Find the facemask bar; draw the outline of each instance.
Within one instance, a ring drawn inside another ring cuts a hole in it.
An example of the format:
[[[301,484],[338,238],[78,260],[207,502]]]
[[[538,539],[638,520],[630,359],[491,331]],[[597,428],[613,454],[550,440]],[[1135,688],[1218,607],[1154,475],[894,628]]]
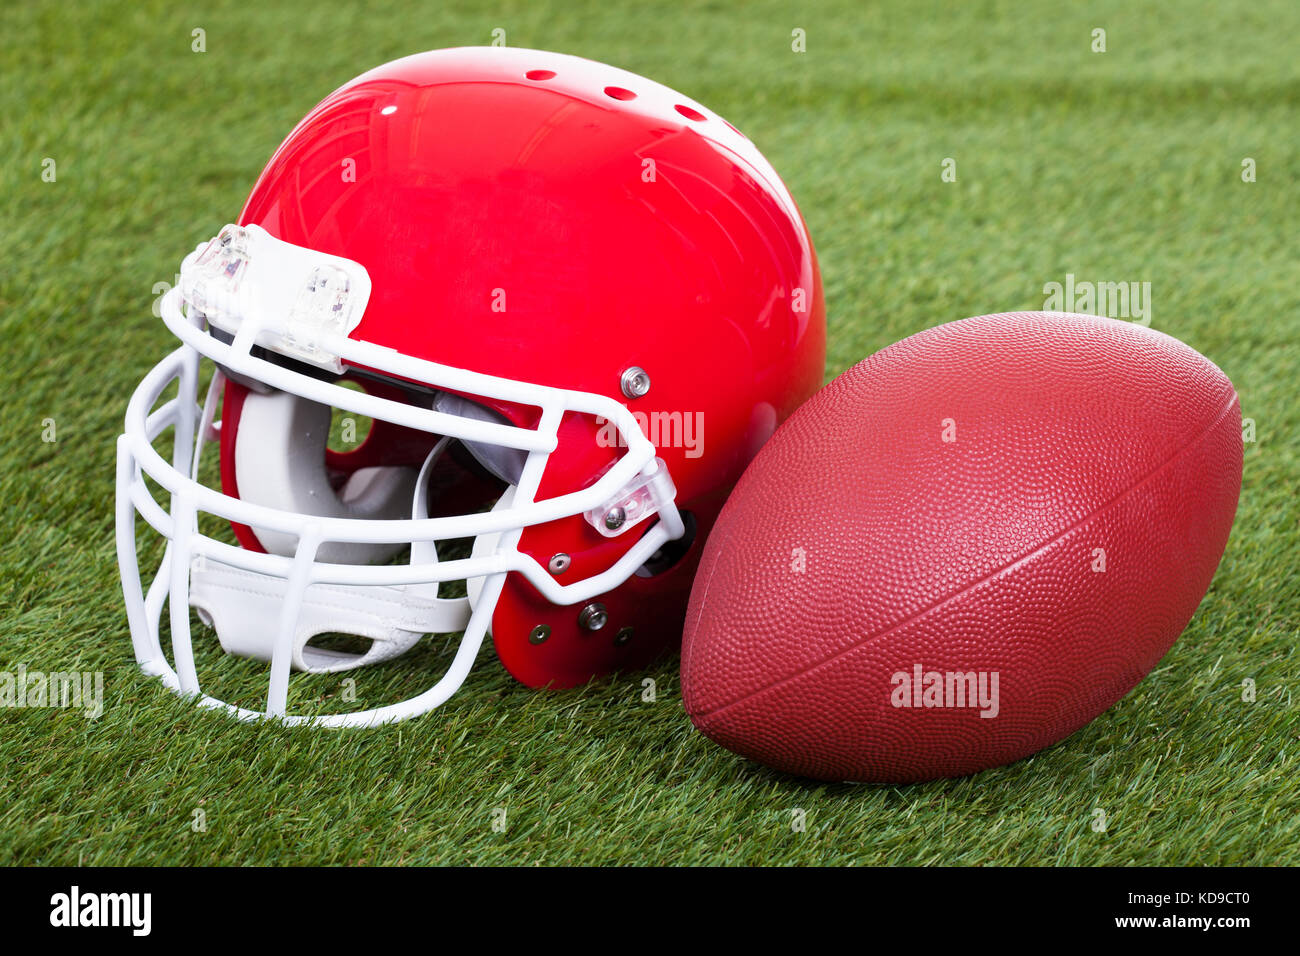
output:
[[[521,573],[549,600],[562,606],[578,603],[617,587],[665,543],[685,533],[670,477],[624,405],[604,396],[538,386],[442,366],[328,333],[319,334],[312,348],[388,374],[443,388],[541,408],[536,429],[491,423],[412,406],[347,389],[274,364],[251,354],[258,339],[256,322],[242,326],[229,346],[205,333],[200,315],[184,316],[179,289],[163,299],[163,320],[185,343],[147,374],[128,404],[125,433],[118,442],[117,543],[125,600],[136,658],[142,669],[180,694],[244,720],[277,717],[289,724],[315,723],[324,726],[368,726],[418,715],[444,702],[463,682],[479,650],[508,571]],[[510,507],[482,514],[397,520],[315,517],[271,509],[222,494],[197,482],[196,450],[211,427],[212,399],[200,413],[197,394],[200,354],[239,374],[321,403],[439,435],[519,448],[528,454]],[[350,714],[313,717],[285,713],[293,630],[304,593],[311,584],[388,585],[427,584],[480,577],[485,581],[454,659],[443,678],[421,695],[401,703]],[[189,627],[189,581],[192,562],[205,559],[287,580],[265,712],[241,708],[202,694],[195,669]],[[597,515],[627,497],[629,488],[652,498],[659,519],[618,562],[597,575],[562,586],[539,563],[516,547],[524,528],[577,514]],[[627,444],[626,452],[599,481],[585,489],[541,501],[533,500],[565,411],[597,415],[615,423]],[[421,561],[399,567],[318,563],[315,554],[322,541],[428,544],[420,553],[431,553],[433,541],[501,534],[491,554],[445,562]],[[293,556],[266,554],[235,547],[197,532],[199,511],[239,523],[294,535],[299,543]],[[136,514],[169,542],[147,596],[143,591],[135,544]],[[174,669],[161,649],[159,627],[163,602],[169,603]],[[151,445],[168,427],[174,428],[172,463],[166,462]],[[142,479],[145,473],[171,496],[170,514],[156,502]],[[177,397],[150,412],[172,380],[179,382]]]

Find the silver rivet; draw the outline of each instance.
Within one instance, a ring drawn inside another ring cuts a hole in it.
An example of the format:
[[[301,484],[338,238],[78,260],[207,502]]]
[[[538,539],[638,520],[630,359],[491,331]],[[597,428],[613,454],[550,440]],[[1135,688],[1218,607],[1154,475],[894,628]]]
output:
[[[604,627],[608,620],[607,610],[603,603],[593,602],[583,608],[580,613],[578,619],[579,626],[588,631],[597,631]]]
[[[529,635],[528,639],[530,643],[535,645],[544,643],[549,637],[551,633],[551,629],[548,625],[540,624],[533,628]]]
[[[634,635],[634,629],[629,626],[625,626],[618,631],[614,639],[615,646],[621,646],[629,643]]]
[[[631,366],[622,373],[620,384],[623,394],[630,399],[634,399],[642,397],[649,392],[650,384],[650,379],[645,370],[638,366]]]
[[[571,563],[571,558],[567,553],[559,552],[552,556],[548,563],[548,570],[553,574],[561,574],[567,570]]]
[[[606,513],[604,520],[606,528],[610,530],[617,530],[622,527],[626,520],[626,511],[621,507],[615,507]]]

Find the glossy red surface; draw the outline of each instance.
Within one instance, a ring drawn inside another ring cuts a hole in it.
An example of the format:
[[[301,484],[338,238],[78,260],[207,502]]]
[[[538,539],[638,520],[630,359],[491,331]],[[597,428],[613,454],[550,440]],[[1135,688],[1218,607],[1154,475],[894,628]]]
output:
[[[622,370],[639,365],[651,375],[651,393],[626,404],[635,411],[699,422],[699,448],[666,442],[659,448],[679,491],[678,503],[708,528],[724,495],[771,431],[822,383],[826,321],[815,255],[802,220],[783,184],[749,141],[697,103],[640,77],[577,58],[517,49],[467,48],[411,56],[366,73],[325,98],[295,129],[269,162],[240,217],[287,241],[351,259],[365,265],[374,286],[369,306],[352,336],[445,364],[513,379],[617,397]],[[578,608],[550,608],[522,578],[509,581],[492,627],[500,655],[511,671],[529,684],[571,684],[614,667],[634,664],[677,643],[696,550],[675,574],[626,584],[612,628],[636,626],[636,641],[600,652],[574,622]],[[600,442],[600,423],[569,415],[538,495],[554,496],[591,484],[620,451]],[[520,546],[544,564],[557,549],[573,555],[574,569],[607,567],[637,536],[606,540],[576,518],[527,531]],[[526,638],[538,622],[553,625],[554,641],[540,650]],[[521,425],[532,410],[491,403]]]
[[[1233,522],[1243,468],[1240,407],[1231,382],[1212,363],[1168,335],[1105,318],[1020,313],[975,318],[930,329],[881,351],[840,376],[793,415],[750,466],[725,507],[706,549],[691,599],[682,655],[683,703],[698,728],[725,747],[778,769],[828,780],[906,782],[971,773],[1026,756],[1073,733],[1120,699],[1161,659],[1187,624],[1210,584]],[[947,693],[947,674],[998,676],[996,707],[978,707]],[[917,667],[943,676],[943,696],[894,698]]]

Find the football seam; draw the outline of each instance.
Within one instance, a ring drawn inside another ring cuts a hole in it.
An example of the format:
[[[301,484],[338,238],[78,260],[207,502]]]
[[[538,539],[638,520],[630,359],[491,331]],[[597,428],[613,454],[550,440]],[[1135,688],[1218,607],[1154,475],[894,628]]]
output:
[[[929,614],[967,593],[1013,571],[1062,541],[1083,526],[1119,503],[1126,497],[1147,484],[1197,446],[1216,430],[1228,413],[1238,401],[1238,395],[1234,389],[1226,404],[1201,433],[1135,482],[1052,538],[983,577],[940,599],[882,630],[863,638],[846,648],[733,700],[708,710],[700,711],[692,715],[702,720],[718,716],[731,708],[774,690],[848,655]]]

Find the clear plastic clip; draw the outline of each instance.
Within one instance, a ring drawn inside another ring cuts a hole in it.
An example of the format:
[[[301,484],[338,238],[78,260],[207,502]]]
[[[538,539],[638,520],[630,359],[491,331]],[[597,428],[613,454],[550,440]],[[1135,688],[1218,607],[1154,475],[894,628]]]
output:
[[[245,230],[235,225],[227,225],[198,255],[191,268],[182,270],[181,287],[184,298],[204,313],[224,316],[237,312],[236,298],[249,263],[249,238]]]
[[[324,352],[319,345],[321,333],[346,334],[356,323],[352,321],[356,303],[355,297],[351,296],[351,283],[348,276],[342,269],[326,264],[315,268],[299,292],[290,311],[279,349],[282,353],[339,371],[342,365],[336,356]]]
[[[663,507],[675,500],[676,488],[662,459],[655,458],[656,471],[648,474],[641,473],[601,506],[584,512],[585,519],[604,537],[617,537],[659,511]]]

